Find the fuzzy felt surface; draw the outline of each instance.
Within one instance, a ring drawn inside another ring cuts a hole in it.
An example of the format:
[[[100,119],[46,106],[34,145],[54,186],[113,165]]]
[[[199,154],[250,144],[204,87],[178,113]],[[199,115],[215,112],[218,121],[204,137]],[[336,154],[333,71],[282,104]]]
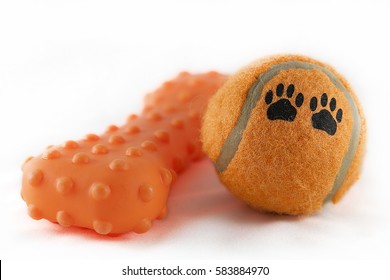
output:
[[[274,212],[293,214],[309,214],[321,208],[325,199],[330,197],[336,203],[358,177],[365,139],[365,123],[361,108],[348,83],[333,68],[314,60],[299,56],[276,56],[257,61],[232,76],[211,100],[204,118],[202,129],[203,148],[216,164],[221,180],[231,192],[252,206]],[[310,63],[326,69],[322,71],[315,69],[289,69],[281,71],[263,81],[262,93],[256,98],[252,97],[258,77],[276,65],[292,61]],[[350,169],[344,170],[344,179],[340,181],[337,194],[329,196],[343,169],[353,139],[357,144],[347,165]],[[351,98],[347,100],[346,96],[329,76],[333,75],[349,93]],[[228,163],[222,168],[218,168],[221,158],[221,150],[230,152],[229,162],[223,158],[222,162]],[[236,147],[227,145],[232,138],[240,144]],[[246,125],[240,126],[244,115],[248,115]],[[358,125],[360,135],[353,135]],[[332,75],[325,75],[328,70]],[[358,111],[358,116],[351,108]]]

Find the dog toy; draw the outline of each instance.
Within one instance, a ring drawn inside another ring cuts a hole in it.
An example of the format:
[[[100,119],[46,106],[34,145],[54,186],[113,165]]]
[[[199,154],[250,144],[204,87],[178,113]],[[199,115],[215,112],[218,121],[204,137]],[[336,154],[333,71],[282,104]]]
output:
[[[228,80],[211,99],[203,119],[201,134],[204,150],[214,163],[220,179],[233,194],[254,208],[277,213],[296,215],[313,213],[321,208],[324,202],[331,200],[336,203],[358,178],[364,150],[366,127],[362,109],[353,91],[347,81],[330,66],[307,57],[287,55],[270,57],[255,62],[232,76]]]
[[[192,75],[183,71],[176,79],[167,82],[160,88],[146,97],[144,110],[141,115],[130,115],[125,125],[118,127],[112,124],[102,136],[90,134],[80,141],[67,141],[61,146],[50,147],[39,156],[28,158],[23,166],[23,180],[21,194],[28,207],[29,215],[34,219],[46,219],[64,226],[73,226],[93,229],[100,234],[115,235],[131,231],[143,233],[149,230],[154,219],[163,219],[167,213],[167,199],[170,188],[174,181],[177,173],[183,171],[192,161],[200,159],[203,155],[199,138],[200,116],[207,105],[208,100],[225,81],[227,77],[216,72],[198,75]]]

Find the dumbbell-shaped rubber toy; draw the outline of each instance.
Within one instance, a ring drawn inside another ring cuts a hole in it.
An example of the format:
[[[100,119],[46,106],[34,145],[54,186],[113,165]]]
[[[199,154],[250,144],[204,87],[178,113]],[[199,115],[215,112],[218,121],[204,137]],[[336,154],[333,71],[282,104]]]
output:
[[[34,219],[46,219],[64,226],[72,226],[92,229],[103,235],[115,235],[129,232],[144,233],[151,228],[153,220],[165,218],[167,211],[167,200],[169,192],[177,174],[184,170],[191,162],[203,157],[199,136],[201,117],[209,99],[225,81],[227,77],[216,72],[194,75],[183,71],[178,77],[165,83],[154,92],[146,96],[143,112],[139,115],[132,114],[128,118],[126,124],[120,127],[111,124],[103,135],[87,134],[84,139],[77,141],[69,140],[62,145],[48,147],[40,156],[28,158],[23,165],[23,179],[21,195],[28,207],[29,215]]]

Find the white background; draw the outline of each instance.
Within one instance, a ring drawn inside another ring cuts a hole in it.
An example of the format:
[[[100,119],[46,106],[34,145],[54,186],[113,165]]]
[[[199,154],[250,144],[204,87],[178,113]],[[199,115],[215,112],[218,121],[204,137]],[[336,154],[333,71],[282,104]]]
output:
[[[9,259],[173,259],[365,259],[390,258],[390,232],[389,139],[390,79],[389,6],[383,1],[322,1],[125,1],[0,1],[0,221],[0,259]],[[321,212],[310,217],[274,216],[253,211],[234,198],[222,187],[207,160],[199,162],[182,175],[172,192],[169,202],[170,213],[166,220],[155,222],[151,230],[143,235],[127,234],[117,238],[101,237],[87,230],[61,228],[46,221],[36,221],[27,216],[25,203],[20,199],[21,176],[20,165],[27,156],[39,154],[48,144],[60,144],[69,139],[78,139],[88,132],[100,133],[110,124],[123,124],[127,115],[141,111],[143,95],[182,70],[197,72],[215,70],[230,74],[256,58],[276,53],[294,53],[307,55],[331,64],[351,82],[365,110],[368,126],[368,148],[361,179],[338,205],[327,204]]]

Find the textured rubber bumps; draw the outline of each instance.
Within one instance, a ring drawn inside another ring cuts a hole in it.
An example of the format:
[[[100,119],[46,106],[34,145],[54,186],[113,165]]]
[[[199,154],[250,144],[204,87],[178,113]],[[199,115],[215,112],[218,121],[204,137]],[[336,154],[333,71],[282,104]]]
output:
[[[70,140],[59,146],[50,147],[39,156],[28,158],[23,165],[23,181],[21,194],[28,207],[29,215],[34,219],[46,219],[64,226],[73,226],[93,229],[100,234],[114,235],[129,232],[144,233],[150,229],[153,220],[165,218],[167,211],[167,199],[170,188],[176,178],[176,174],[182,171],[193,161],[203,157],[199,137],[200,119],[209,99],[224,82],[226,77],[216,72],[211,72],[199,75],[192,75],[183,71],[176,79],[166,82],[154,92],[146,96],[144,109],[141,115],[130,114],[125,125],[118,127],[111,124],[103,135],[87,134],[84,139],[77,141]]]

